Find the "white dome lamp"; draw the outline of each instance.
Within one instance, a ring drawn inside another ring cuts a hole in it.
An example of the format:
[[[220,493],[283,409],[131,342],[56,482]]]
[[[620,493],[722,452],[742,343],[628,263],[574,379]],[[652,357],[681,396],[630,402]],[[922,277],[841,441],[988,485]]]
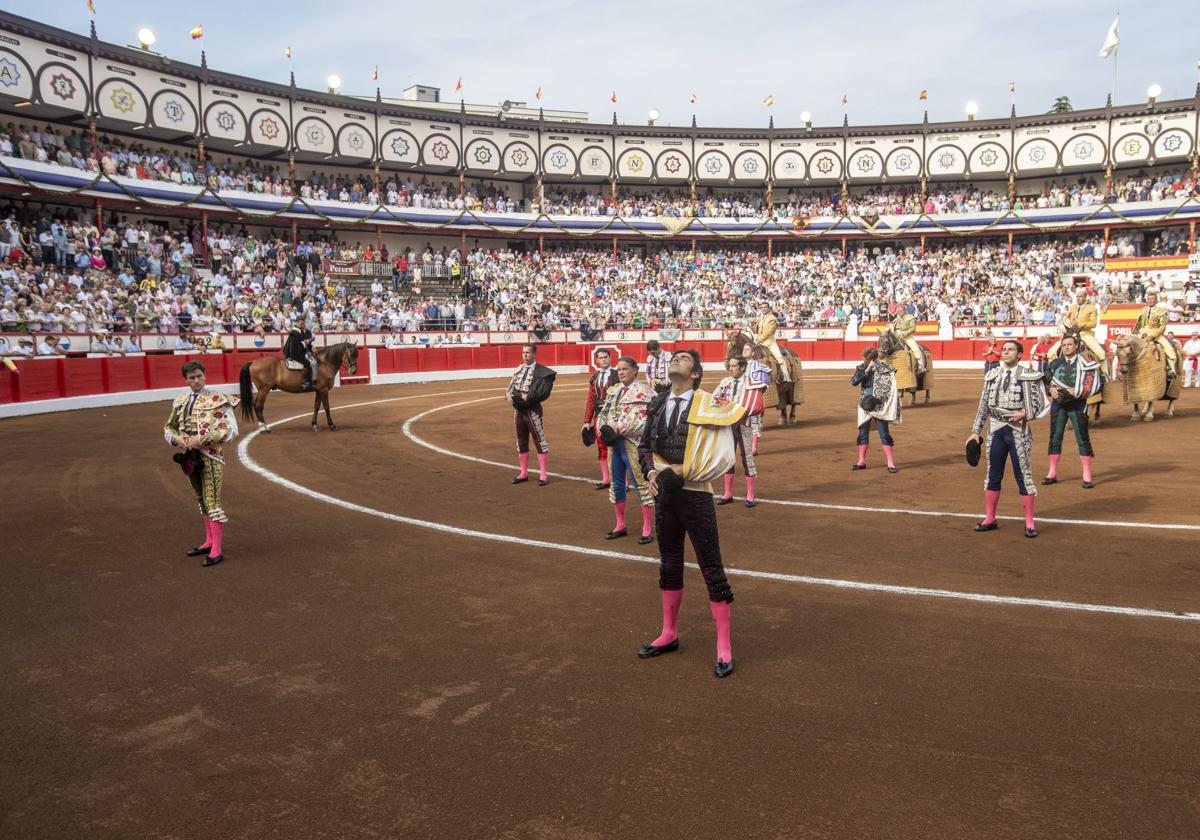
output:
[[[812,115],[810,111],[805,110],[800,115],[803,122],[805,126],[806,131],[811,131],[812,127]]]
[[[1154,105],[1158,97],[1162,95],[1162,88],[1160,84],[1155,83],[1148,86],[1147,93],[1148,101],[1150,105]]]
[[[651,108],[647,113],[648,126],[654,126],[656,121],[662,116],[658,108]]]
[[[156,42],[156,36],[154,32],[146,26],[138,30],[137,35],[138,41],[141,48],[148,51]]]
[[[336,74],[332,74],[327,78],[328,94],[336,94],[343,83],[341,77]]]
[[[970,101],[966,103],[965,109],[968,122],[969,121],[974,121],[978,112],[979,105],[974,101]]]

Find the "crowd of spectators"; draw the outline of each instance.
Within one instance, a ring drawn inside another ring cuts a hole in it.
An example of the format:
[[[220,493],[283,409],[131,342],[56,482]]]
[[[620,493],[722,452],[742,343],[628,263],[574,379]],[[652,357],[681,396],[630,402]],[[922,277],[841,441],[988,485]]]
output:
[[[140,332],[205,336],[214,333],[279,333],[303,323],[316,331],[418,332],[529,329],[542,336],[555,329],[643,328],[647,329],[722,328],[749,323],[763,301],[772,303],[784,326],[844,326],[850,321],[887,320],[906,310],[921,320],[948,320],[960,324],[1048,324],[1060,318],[1071,297],[1061,276],[1064,264],[1103,252],[1103,240],[1094,237],[1021,244],[1010,257],[1003,243],[973,243],[929,249],[860,247],[843,256],[839,247],[816,247],[768,257],[760,251],[736,247],[694,253],[666,248],[652,255],[592,249],[538,252],[477,249],[463,256],[453,249],[401,249],[395,256],[368,244],[307,240],[297,243],[241,231],[211,231],[206,243],[195,228],[172,231],[158,224],[118,220],[102,230],[73,216],[45,216],[20,224],[12,214],[0,226],[0,331],[49,336],[92,333],[117,353],[133,349],[115,338]],[[326,260],[347,255],[392,257],[392,273],[354,280],[326,271]],[[1099,274],[1098,304],[1138,299],[1160,278]],[[457,269],[437,296],[422,291],[422,268],[440,265]],[[1173,318],[1195,317],[1194,287],[1172,309]],[[211,270],[201,270],[200,250],[212,254]],[[1154,246],[1168,240],[1169,230],[1154,238]]]
[[[377,189],[370,170],[361,169],[338,172],[297,171],[295,189],[302,199],[460,211],[507,213],[541,212],[571,216],[765,219],[770,214],[779,219],[917,214],[960,214],[996,211],[1096,206],[1104,203],[1161,201],[1197,195],[1200,188],[1189,169],[1169,170],[1150,168],[1116,175],[1109,191],[1098,175],[1017,185],[1016,199],[1010,202],[1006,186],[929,182],[924,201],[915,185],[854,187],[844,200],[839,187],[777,189],[768,208],[765,192],[699,190],[693,202],[689,188],[624,189],[613,199],[610,187],[564,189],[545,184],[541,198],[517,195],[521,184],[465,180],[461,194],[457,180],[425,176],[416,179],[384,169]],[[71,128],[8,123],[0,132],[0,154],[110,175],[286,197],[294,192],[285,167],[257,160],[208,154],[202,162],[193,149],[148,146],[101,133],[94,147],[87,132]]]

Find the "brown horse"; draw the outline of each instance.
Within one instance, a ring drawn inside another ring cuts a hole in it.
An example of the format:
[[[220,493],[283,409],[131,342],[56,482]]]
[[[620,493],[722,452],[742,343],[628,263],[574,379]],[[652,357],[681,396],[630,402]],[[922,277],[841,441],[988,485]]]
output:
[[[1118,339],[1116,353],[1119,364],[1118,378],[1124,402],[1133,406],[1131,420],[1149,422],[1154,420],[1154,400],[1167,400],[1166,417],[1174,417],[1174,402],[1180,395],[1182,348],[1178,341],[1170,339],[1176,354],[1175,377],[1169,376],[1171,362],[1157,343],[1134,333]]]
[[[785,381],[780,373],[779,366],[772,354],[763,347],[755,344],[753,335],[744,329],[733,329],[726,334],[726,362],[729,358],[743,356],[745,347],[749,345],[755,358],[771,367],[771,377],[776,389],[780,414],[780,426],[796,422],[796,407],[804,402],[803,375],[801,361],[794,351],[789,348],[781,348],[782,353],[790,368],[791,381]]]
[[[304,371],[288,369],[282,357],[265,357],[243,365],[240,374],[240,389],[242,418],[249,421],[257,419],[259,430],[270,433],[270,428],[265,421],[264,408],[268,393],[274,388],[291,393],[303,393],[302,378]],[[318,361],[318,373],[314,389],[315,399],[311,424],[313,431],[318,431],[317,419],[319,410],[323,404],[328,427],[331,431],[336,429],[331,416],[328,393],[338,372],[344,363],[350,375],[357,374],[358,347],[352,342],[341,342],[315,351]]]

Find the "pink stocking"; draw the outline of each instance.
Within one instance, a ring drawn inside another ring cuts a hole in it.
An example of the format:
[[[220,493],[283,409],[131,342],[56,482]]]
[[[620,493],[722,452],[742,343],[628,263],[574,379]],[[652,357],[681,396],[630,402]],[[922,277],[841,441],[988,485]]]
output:
[[[518,478],[526,478],[528,474],[529,458],[529,452],[519,452],[519,458],[520,472]]]
[[[996,521],[996,516],[1000,495],[1000,491],[985,490],[986,510],[986,515],[983,524],[990,524]]]
[[[653,507],[650,505],[641,505],[641,509],[643,520],[642,536],[647,537],[651,536],[653,527]]]
[[[1035,495],[1024,495],[1020,497],[1022,506],[1024,510],[1026,527],[1032,530],[1035,526],[1034,519],[1034,511]]]
[[[677,638],[677,619],[683,596],[683,590],[662,590],[662,632],[650,645],[657,647],[668,644]]]
[[[216,557],[222,555],[222,549],[223,531],[225,523],[215,521],[211,523],[211,540],[210,557]]]
[[[731,644],[730,603],[725,601],[710,602],[710,608],[715,622],[717,639],[717,659],[727,663],[732,661]]]
[[[601,474],[602,478],[602,483],[606,484],[610,484],[610,476],[607,458],[602,458],[600,461]]]
[[[548,456],[548,453],[542,453],[538,452],[537,457],[539,468],[539,480],[543,481],[547,480]]]
[[[1080,456],[1082,468],[1082,477],[1084,482],[1092,483],[1092,460],[1093,456]]]
[[[626,504],[625,500],[614,502],[614,508],[616,519],[616,523],[614,531],[620,531],[626,528],[625,510]]]
[[[724,492],[723,499],[730,499],[732,496],[734,479],[735,477],[733,473],[727,473],[724,477]]]
[[[1058,462],[1061,456],[1056,454],[1051,454],[1049,457],[1049,469],[1046,477],[1051,479],[1056,478]]]
[[[756,476],[747,476],[746,479],[747,491],[746,496],[748,501],[755,501],[755,486]]]
[[[866,466],[866,458],[868,447],[867,445],[858,445],[858,459],[857,466]]]
[[[882,448],[885,454],[887,466],[890,468],[895,468],[893,445],[883,445]]]

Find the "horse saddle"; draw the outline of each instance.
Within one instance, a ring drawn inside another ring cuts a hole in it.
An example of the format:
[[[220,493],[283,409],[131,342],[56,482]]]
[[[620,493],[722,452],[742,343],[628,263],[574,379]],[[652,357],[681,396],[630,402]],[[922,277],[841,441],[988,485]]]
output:
[[[307,367],[303,362],[288,358],[285,361],[285,367],[290,370],[303,370]]]

